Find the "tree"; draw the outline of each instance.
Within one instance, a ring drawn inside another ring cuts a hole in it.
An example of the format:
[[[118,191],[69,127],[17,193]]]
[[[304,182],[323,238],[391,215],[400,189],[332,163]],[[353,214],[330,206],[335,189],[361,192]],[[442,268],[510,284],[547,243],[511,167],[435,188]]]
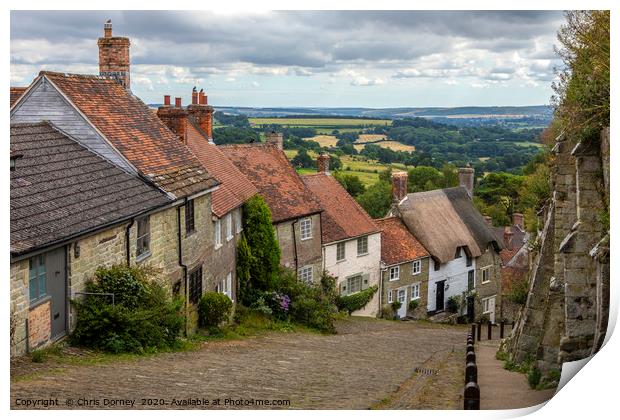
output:
[[[476,190],[475,195],[482,199],[489,206],[499,205],[503,206],[507,215],[511,215],[515,211],[519,201],[519,190],[524,180],[523,176],[514,175],[503,172],[497,173],[490,173],[481,180],[480,184]]]
[[[307,149],[300,149],[296,156],[291,160],[291,164],[297,168],[315,168],[315,162],[308,154]]]
[[[261,195],[256,195],[246,202],[243,207],[244,235],[250,252],[249,263],[246,268],[249,272],[246,290],[241,291],[241,295],[249,299],[253,291],[261,291],[272,290],[277,283],[279,275],[279,266],[281,253],[272,223],[270,210]]]
[[[237,254],[236,269],[238,289],[237,293],[239,297],[239,301],[245,305],[249,305],[251,303],[250,299],[251,297],[248,292],[251,286],[250,281],[251,276],[250,273],[252,261],[252,252],[243,233],[237,244]]]
[[[356,197],[361,194],[366,190],[364,185],[358,176],[349,174],[344,174],[340,172],[335,172],[334,177],[347,191],[351,196]]]
[[[558,39],[562,47],[557,51],[564,63],[564,69],[558,72],[559,81],[552,86],[556,94],[551,98],[555,108],[554,116],[567,136],[584,141],[597,141],[602,128],[609,126],[610,122],[610,11],[570,11],[565,13],[566,23],[558,32]]]
[[[408,177],[408,190],[411,192],[418,192],[441,188],[443,175],[440,171],[434,168],[425,166],[419,166],[409,170]]]
[[[359,203],[372,218],[377,218],[384,217],[390,209],[391,203],[391,184],[381,180],[366,189],[366,191],[358,196],[357,199]]]

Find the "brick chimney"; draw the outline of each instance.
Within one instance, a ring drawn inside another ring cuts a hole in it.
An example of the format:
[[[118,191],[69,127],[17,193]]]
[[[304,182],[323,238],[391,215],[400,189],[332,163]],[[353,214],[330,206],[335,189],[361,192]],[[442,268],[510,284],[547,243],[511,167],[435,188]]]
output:
[[[524,215],[520,213],[513,213],[512,216],[512,224],[519,227],[522,230],[524,230]]]
[[[504,229],[504,233],[503,238],[505,247],[508,249],[512,249],[512,239],[513,235],[512,228],[508,226],[507,225]]]
[[[278,133],[274,131],[273,131],[266,133],[266,143],[267,143],[275,145],[278,149],[283,150],[283,135],[282,133]]]
[[[397,172],[393,172],[391,176],[392,180],[392,202],[399,203],[407,194],[408,173],[404,171],[399,171]]]
[[[128,90],[130,90],[130,59],[129,52],[130,42],[128,38],[124,37],[112,37],[112,24],[110,19],[104,25],[104,37],[98,38],[99,56],[99,72],[100,76],[105,76],[114,79],[120,84]]]
[[[195,87],[192,92],[192,104],[187,107],[190,120],[199,127],[203,133],[207,135],[209,142],[212,142],[213,113],[214,111],[213,107],[207,105],[207,98],[202,88],[198,93]]]
[[[164,95],[164,105],[158,108],[157,115],[170,130],[177,135],[180,140],[184,143],[186,142],[187,123],[188,111],[182,108],[181,98],[175,98],[175,107],[170,106],[170,95]]]
[[[471,200],[473,197],[474,175],[474,169],[470,167],[465,167],[463,168],[459,168],[458,171],[459,185],[465,188]]]
[[[329,169],[330,161],[330,156],[322,153],[317,158],[317,168],[319,173],[331,174],[330,173]]]

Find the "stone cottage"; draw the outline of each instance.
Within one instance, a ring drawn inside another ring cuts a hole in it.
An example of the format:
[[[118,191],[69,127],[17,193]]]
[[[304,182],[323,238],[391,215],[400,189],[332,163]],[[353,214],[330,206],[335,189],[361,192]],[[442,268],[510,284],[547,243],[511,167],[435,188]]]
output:
[[[301,280],[309,282],[317,282],[322,274],[321,213],[323,209],[320,203],[291,165],[282,149],[283,143],[282,134],[272,133],[266,143],[257,143],[219,146],[224,155],[252,182],[266,202],[270,209],[277,239],[281,250],[281,265],[296,272]]]
[[[393,194],[394,204],[390,214],[400,217],[409,230],[429,252],[432,261],[429,273],[427,310],[432,315],[445,312],[450,298],[459,303],[458,314],[467,315],[472,320],[482,317],[488,317],[493,323],[500,314],[501,300],[500,252],[501,244],[490,227],[472,203],[473,187],[473,168],[461,168],[458,173],[461,186],[416,193],[406,194],[407,174],[403,172],[393,174]]]
[[[196,156],[203,166],[222,183],[212,194],[212,217],[214,225],[213,251],[208,256],[205,265],[210,268],[203,273],[203,280],[207,289],[220,291],[236,301],[237,290],[236,269],[236,249],[243,227],[241,205],[258,192],[252,183],[234,166],[212,140],[212,122],[213,108],[207,105],[207,97],[202,90],[198,93],[195,88],[192,94],[192,104],[182,108],[180,98],[176,98],[174,107],[170,102],[170,96],[164,96],[164,105],[158,108],[157,114],[160,118]]]
[[[323,269],[336,278],[338,291],[342,295],[348,295],[359,292],[373,286],[377,286],[377,291],[370,302],[363,308],[353,313],[354,315],[371,316],[378,316],[380,307],[380,263],[382,246],[380,229],[372,219],[329,172],[329,155],[321,155],[317,157],[318,165],[318,174],[304,175],[302,179],[310,191],[318,200],[324,210],[321,214],[321,232],[323,255]]]
[[[11,341],[11,355],[18,355],[64,337],[75,323],[75,315],[69,303],[69,298],[77,298],[84,290],[84,282],[100,264],[129,262],[129,247],[135,244],[136,239],[126,243],[131,224],[163,206],[169,205],[172,201],[167,195],[137,175],[128,173],[91,151],[49,122],[11,124],[10,140],[11,156],[11,259],[10,282],[12,336]]]
[[[68,290],[79,290],[82,284],[90,278],[98,266],[120,263],[148,265],[158,269],[166,287],[185,296],[187,302],[196,303],[207,287],[202,277],[211,270],[211,259],[216,246],[214,242],[215,222],[212,217],[212,194],[221,183],[202,164],[194,154],[147,106],[131,93],[128,75],[123,85],[115,78],[100,76],[42,72],[11,107],[11,123],[37,123],[44,120],[51,122],[83,147],[129,174],[138,177],[164,194],[171,201],[167,205],[127,221],[120,229],[125,233],[109,237],[105,247],[126,249],[126,256],[92,252],[93,243],[76,240],[66,246]],[[119,70],[128,69],[128,64],[111,62],[100,66],[109,69],[118,64]],[[118,48],[117,44],[100,43],[100,48]],[[100,59],[117,55],[100,53]],[[106,28],[106,36],[111,34],[111,28]],[[186,308],[191,313],[191,304]]]
[[[430,254],[410,232],[400,218],[393,216],[374,220],[381,230],[381,296],[380,307],[397,302],[402,303],[396,314],[401,319],[409,317],[419,319],[427,317],[428,297],[428,286],[430,261]]]

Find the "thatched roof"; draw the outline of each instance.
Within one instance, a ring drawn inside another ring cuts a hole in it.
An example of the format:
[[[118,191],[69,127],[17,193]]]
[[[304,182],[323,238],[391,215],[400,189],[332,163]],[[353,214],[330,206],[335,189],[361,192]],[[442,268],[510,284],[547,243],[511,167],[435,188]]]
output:
[[[433,258],[444,264],[454,258],[458,247],[465,247],[466,252],[473,257],[477,257],[483,254],[489,246],[493,246],[499,253],[501,241],[497,239],[494,233],[474,205],[463,187],[450,188],[410,194],[398,205],[398,209],[404,222],[408,228],[430,253]]]

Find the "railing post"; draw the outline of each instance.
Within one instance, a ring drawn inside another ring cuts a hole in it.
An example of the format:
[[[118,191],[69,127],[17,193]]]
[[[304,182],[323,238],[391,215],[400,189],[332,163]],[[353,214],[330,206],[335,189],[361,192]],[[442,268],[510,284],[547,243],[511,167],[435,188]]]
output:
[[[477,324],[477,333],[478,341],[481,341],[481,324],[480,320]]]
[[[490,320],[489,319],[487,326],[488,330],[487,337],[488,335],[488,340],[491,340],[492,338],[492,324]]]
[[[504,330],[505,324],[503,319],[500,324],[500,339],[503,339],[504,337]]]
[[[480,410],[480,393],[479,386],[475,382],[470,382],[466,384],[464,394],[464,410]]]
[[[471,351],[468,350],[466,354],[466,368],[469,363],[474,363],[475,366],[476,360],[476,356],[474,351],[473,350]],[[468,380],[467,382],[469,382]]]
[[[474,343],[476,340],[476,325],[472,323],[471,328],[471,333]],[[481,337],[478,337],[478,342],[480,338]]]

